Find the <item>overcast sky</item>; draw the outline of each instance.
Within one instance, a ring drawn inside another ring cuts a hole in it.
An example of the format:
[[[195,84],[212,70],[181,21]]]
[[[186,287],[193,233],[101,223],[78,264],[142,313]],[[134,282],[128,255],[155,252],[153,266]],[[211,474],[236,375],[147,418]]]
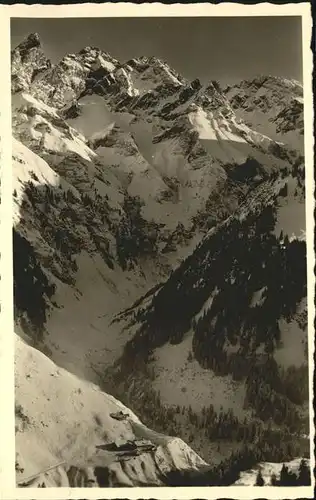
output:
[[[100,47],[122,62],[141,55],[160,57],[181,74],[191,80],[198,78],[203,82],[215,79],[227,84],[240,80],[254,77],[259,74],[281,76],[302,81],[302,64],[301,17],[278,17],[196,18],[96,18],[86,19],[74,18],[64,19],[13,19],[11,23],[12,49],[31,32],[37,32],[41,37],[44,50],[54,63],[60,60],[65,54],[78,51],[88,45]]]

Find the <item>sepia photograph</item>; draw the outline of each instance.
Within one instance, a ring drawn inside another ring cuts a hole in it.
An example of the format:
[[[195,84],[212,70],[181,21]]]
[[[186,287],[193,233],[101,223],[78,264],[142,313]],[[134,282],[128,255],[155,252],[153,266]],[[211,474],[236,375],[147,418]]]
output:
[[[308,281],[307,221],[312,215],[305,200],[314,165],[305,163],[304,105],[305,101],[303,58],[303,16],[187,16],[156,17],[10,17],[12,156],[13,278],[15,373],[15,471],[17,488],[82,488],[311,486],[311,367],[313,338]]]

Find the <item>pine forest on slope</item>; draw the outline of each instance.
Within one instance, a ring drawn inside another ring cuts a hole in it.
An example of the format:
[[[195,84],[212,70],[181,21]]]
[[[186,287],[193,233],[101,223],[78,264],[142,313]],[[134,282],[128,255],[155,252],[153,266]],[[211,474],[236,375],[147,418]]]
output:
[[[217,81],[203,86],[198,79],[190,82],[156,57],[140,57],[121,63],[99,48],[87,47],[53,65],[44,54],[38,35],[32,34],[12,51],[12,90],[14,241],[14,297],[16,328],[16,412],[17,472],[20,483],[31,477],[29,485],[81,486],[88,485],[124,486],[196,484],[205,485],[289,481],[307,484],[306,469],[309,457],[305,208],[305,171],[303,149],[303,88],[298,82],[270,76],[257,78],[223,90]],[[102,443],[123,442],[147,438],[156,449],[125,459],[95,447]],[[108,414],[119,409],[128,413],[128,419],[116,423]],[[56,468],[44,473],[55,462]],[[246,470],[255,470],[248,478]]]

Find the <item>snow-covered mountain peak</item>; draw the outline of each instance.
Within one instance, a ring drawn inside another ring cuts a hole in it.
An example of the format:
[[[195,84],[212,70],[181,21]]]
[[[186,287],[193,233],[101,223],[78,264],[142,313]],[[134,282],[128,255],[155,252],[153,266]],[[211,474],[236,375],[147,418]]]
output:
[[[114,58],[108,53],[100,49],[101,48],[87,46],[76,54],[71,55],[71,56],[90,68],[92,72],[99,70],[106,70],[110,72],[120,65],[119,61]]]
[[[38,33],[32,33],[28,35],[28,36],[19,46],[20,53],[24,51],[30,50],[30,49],[41,46],[41,41],[40,37]]]
[[[289,91],[297,93],[302,94],[303,90],[303,86],[300,82],[296,80],[273,75],[258,75],[251,79],[246,79],[237,84],[226,88],[225,92],[229,91],[230,88],[250,89],[254,90],[263,87],[271,89],[276,88],[281,88],[286,91]]]
[[[14,93],[32,88],[31,93],[35,96],[43,101],[56,107],[60,108],[68,104],[77,99],[86,88],[86,82],[87,78],[100,79],[115,70],[119,65],[118,61],[105,52],[98,48],[92,47],[87,47],[75,54],[69,54],[64,56],[60,62],[54,65],[44,55],[38,35],[32,34],[25,40],[18,45],[11,53],[12,65],[12,88]]]
[[[303,139],[303,128],[304,124],[303,113],[303,88],[302,84],[293,79],[289,79],[272,76],[260,76],[250,80],[244,80],[238,84],[226,88],[224,92],[237,116],[242,119],[256,130],[269,136],[273,139],[287,144],[303,153],[304,148]]]
[[[250,80],[245,80],[231,87],[226,88],[225,93],[231,104],[234,110],[242,109],[249,113],[254,111],[268,114],[273,112],[276,114],[282,108],[289,105],[295,97],[299,99],[303,97],[303,87],[297,82],[277,77],[271,77],[260,77]],[[271,121],[273,121],[271,116]]]
[[[135,88],[140,95],[153,89],[158,86],[171,84],[177,88],[181,86],[185,81],[182,77],[175,72],[167,63],[156,57],[150,57],[140,56],[140,57],[127,61],[123,66],[129,74]]]
[[[11,69],[12,79],[11,84],[13,93],[23,90],[27,90],[34,80],[42,73],[51,68],[51,61],[46,56],[43,51],[40,38],[38,34],[32,33],[14,49],[11,51]]]

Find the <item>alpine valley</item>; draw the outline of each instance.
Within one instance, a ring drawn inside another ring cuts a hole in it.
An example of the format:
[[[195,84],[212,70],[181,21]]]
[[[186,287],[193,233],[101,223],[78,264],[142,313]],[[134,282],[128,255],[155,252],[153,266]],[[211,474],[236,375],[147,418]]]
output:
[[[309,444],[304,152],[303,143],[303,86],[296,81],[264,75],[224,89],[216,82],[188,81],[157,57],[139,57],[122,63],[96,47],[84,47],[79,53],[66,55],[58,64],[52,64],[43,51],[38,34],[32,34],[12,51],[12,93],[14,241],[14,294],[16,345],[16,469],[19,486],[149,486],[263,484],[309,484]]]

